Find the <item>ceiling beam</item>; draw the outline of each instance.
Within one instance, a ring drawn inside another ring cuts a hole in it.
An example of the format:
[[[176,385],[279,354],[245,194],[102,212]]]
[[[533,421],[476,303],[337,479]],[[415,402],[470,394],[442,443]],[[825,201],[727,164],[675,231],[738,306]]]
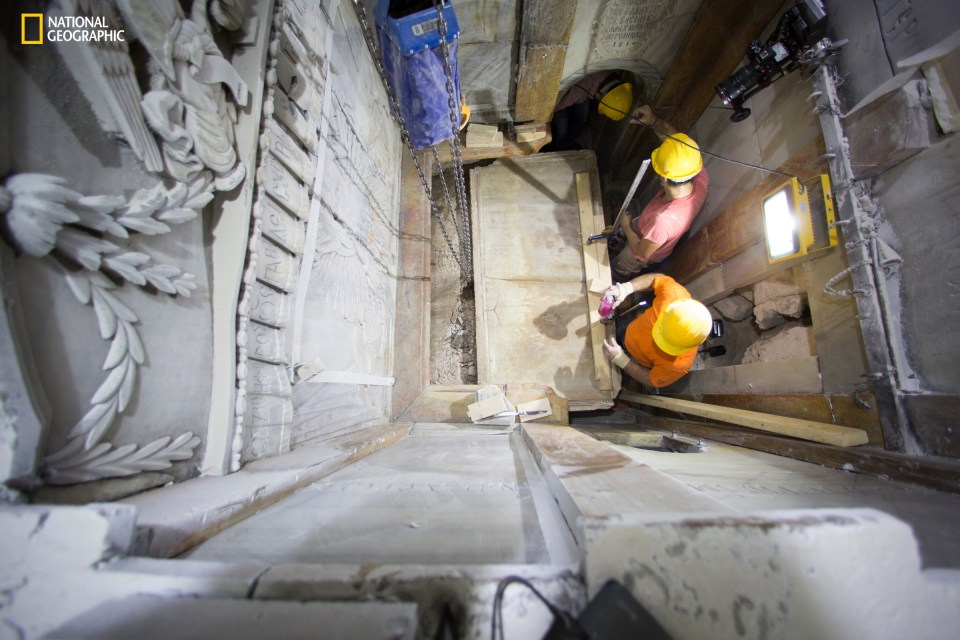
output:
[[[557,97],[577,4],[568,0],[527,0],[523,1],[519,61],[515,105],[515,121],[520,122],[547,122],[551,120]]]
[[[782,4],[763,0],[704,0],[685,39],[665,76],[659,92],[652,104],[658,115],[681,131],[688,131],[708,107],[715,94],[715,85],[726,79],[738,66],[745,56],[748,42],[764,35],[762,31],[778,17]],[[618,184],[631,179],[640,163],[658,144],[657,137],[644,126],[630,129],[612,151],[609,169],[615,172],[608,184]]]

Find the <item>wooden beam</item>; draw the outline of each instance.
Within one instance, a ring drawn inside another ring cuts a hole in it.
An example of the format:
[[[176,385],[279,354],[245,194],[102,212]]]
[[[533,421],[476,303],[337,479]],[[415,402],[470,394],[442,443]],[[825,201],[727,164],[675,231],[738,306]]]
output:
[[[515,118],[517,122],[533,121],[550,122],[559,90],[566,52],[578,3],[564,0],[525,0],[523,4],[515,108]]]
[[[954,493],[960,493],[960,463],[942,458],[917,457],[870,447],[844,448],[754,432],[740,428],[706,424],[671,418],[644,416],[643,427],[669,431],[751,449],[855,473],[862,473]]]
[[[606,336],[606,327],[602,324],[598,309],[601,301],[601,294],[596,289],[609,287],[611,280],[609,269],[605,274],[601,274],[597,246],[605,247],[605,243],[588,244],[587,239],[594,231],[594,214],[592,193],[589,173],[576,173],[576,185],[579,211],[584,272],[593,356],[596,380],[600,389],[612,389],[610,364],[602,352],[602,344]]]
[[[715,96],[715,85],[729,77],[745,57],[748,43],[764,35],[762,31],[776,19],[783,5],[762,0],[704,0],[685,39],[665,76],[659,92],[652,105],[662,117],[684,133],[698,120]],[[614,172],[614,182],[628,181],[639,165],[660,142],[646,127],[635,127],[613,151],[613,157],[624,159],[620,169]]]
[[[842,447],[862,445],[868,443],[868,437],[865,431],[859,429],[738,409],[723,407],[673,398],[631,393],[627,392],[620,395],[621,399],[643,405],[665,409],[679,413],[690,414],[748,427],[759,430]]]

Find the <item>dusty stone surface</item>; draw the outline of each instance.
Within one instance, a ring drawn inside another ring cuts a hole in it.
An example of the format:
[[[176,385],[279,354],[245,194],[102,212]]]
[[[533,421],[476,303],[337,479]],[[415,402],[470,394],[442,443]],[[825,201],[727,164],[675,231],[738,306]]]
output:
[[[806,356],[816,355],[814,336],[812,328],[798,323],[792,323],[780,330],[762,338],[747,348],[741,361],[742,364],[773,361]]]
[[[763,331],[786,323],[789,318],[797,319],[803,316],[808,307],[807,298],[802,294],[794,294],[769,299],[755,306],[753,310],[757,326]]]
[[[712,305],[724,319],[734,321],[739,321],[748,317],[754,313],[754,304],[739,294],[735,294],[718,301]]]
[[[464,284],[460,267],[453,257],[440,229],[439,223],[435,217],[432,222],[431,287],[431,329],[430,333],[431,363],[431,374],[430,379],[432,384],[475,384],[477,379],[475,339],[476,326],[473,287]],[[437,194],[440,205],[440,216],[455,249],[458,249],[458,237],[456,227],[444,203],[442,183],[438,174],[433,180],[433,193]],[[452,200],[456,201],[453,173],[448,170],[443,173]]]
[[[766,280],[757,283],[753,286],[754,304],[759,305],[769,300],[784,296],[795,295],[804,292],[792,270],[787,270],[776,274]]]

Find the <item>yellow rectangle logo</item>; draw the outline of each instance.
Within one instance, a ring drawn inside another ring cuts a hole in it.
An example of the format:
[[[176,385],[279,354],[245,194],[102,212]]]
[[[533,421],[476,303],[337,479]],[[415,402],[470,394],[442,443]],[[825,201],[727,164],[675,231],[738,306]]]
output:
[[[44,15],[41,13],[25,13],[21,15],[21,44],[28,45],[43,44],[43,23]],[[36,35],[35,39],[28,39],[28,34],[27,30],[28,24],[28,19],[36,19]]]

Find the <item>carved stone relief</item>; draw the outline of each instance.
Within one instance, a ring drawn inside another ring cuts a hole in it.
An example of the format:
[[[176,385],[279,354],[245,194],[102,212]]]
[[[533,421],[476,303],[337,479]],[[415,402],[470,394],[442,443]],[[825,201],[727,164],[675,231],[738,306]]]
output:
[[[246,461],[289,451],[292,416],[289,346],[286,334],[293,302],[291,294],[296,289],[306,237],[303,221],[310,216],[312,185],[311,178],[316,165],[317,130],[322,103],[318,89],[326,72],[323,60],[300,39],[314,29],[305,23],[311,11],[287,1],[276,12],[270,46],[260,143],[260,165],[257,171],[257,193],[253,212],[246,273],[238,314],[237,396],[231,469]]]
[[[41,481],[50,484],[76,483],[169,468],[174,462],[192,458],[201,438],[189,430],[172,435],[126,432],[122,416],[137,404],[143,369],[151,364],[145,340],[137,296],[127,292],[132,284],[153,293],[186,299],[198,287],[195,276],[174,265],[155,262],[148,251],[150,237],[170,233],[172,226],[193,221],[212,199],[214,190],[233,189],[243,178],[247,169],[238,161],[234,140],[235,104],[246,105],[248,89],[215,43],[207,16],[208,0],[195,0],[188,18],[176,0],[61,1],[49,9],[56,13],[103,18],[107,23],[126,29],[126,42],[92,42],[61,50],[78,87],[83,87],[104,132],[120,134],[147,173],[132,179],[127,167],[114,171],[117,182],[154,185],[139,190],[92,196],[81,193],[93,174],[99,183],[110,183],[112,164],[78,168],[78,179],[66,171],[65,178],[35,173],[13,173],[0,187],[0,207],[6,239],[22,254],[14,263],[19,271],[29,260],[42,259],[49,274],[59,271],[73,300],[91,309],[100,338],[108,344],[94,392],[78,417],[72,407],[55,406],[47,450],[37,471]],[[216,22],[226,28],[238,28],[244,19],[243,10],[238,0],[215,0],[209,5]],[[141,69],[130,55],[129,42],[137,39],[147,54]],[[71,341],[87,343],[87,337],[66,331],[63,336],[68,353]],[[279,237],[297,242],[295,226],[276,231]],[[192,246],[171,253],[172,241],[160,253],[193,256]],[[141,87],[137,78],[149,78],[149,87]],[[195,426],[180,426],[202,431],[202,417]],[[67,117],[63,124],[72,127],[76,123]],[[161,426],[169,434],[172,425]]]
[[[90,400],[91,407],[69,432],[66,443],[45,458],[40,473],[50,484],[65,484],[168,468],[174,460],[189,459],[200,439],[188,431],[177,438],[163,437],[140,448],[131,443],[118,448],[103,440],[117,417],[125,411],[134,394],[138,370],[146,358],[135,313],[112,293],[118,286],[100,270],[139,286],[150,286],[166,294],[188,296],[195,287],[194,277],[171,265],[153,264],[148,254],[125,250],[103,236],[127,238],[131,232],[152,235],[170,232],[170,225],[192,220],[212,196],[204,173],[189,184],[177,183],[170,189],[161,184],[138,192],[128,201],[120,196],[85,196],[69,188],[64,179],[40,174],[19,174],[7,179],[0,189],[0,208],[14,246],[25,254],[38,258],[55,255],[59,261],[70,290],[80,304],[93,306],[101,339],[111,342],[102,370],[109,372]]]

